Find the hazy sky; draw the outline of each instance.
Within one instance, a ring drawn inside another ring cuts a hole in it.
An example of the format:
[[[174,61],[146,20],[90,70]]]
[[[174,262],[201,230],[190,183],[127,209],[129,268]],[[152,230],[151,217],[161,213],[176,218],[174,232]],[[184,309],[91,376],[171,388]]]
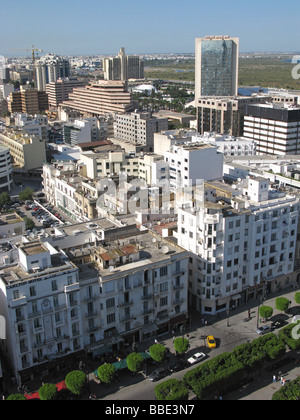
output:
[[[210,35],[229,35],[240,38],[240,51],[284,51],[289,52],[300,51],[300,0],[238,0],[150,0],[59,0],[44,1],[36,0],[14,0],[13,2],[3,1],[1,8],[0,41],[0,55],[22,55],[26,54],[12,49],[27,49],[33,45],[45,51],[63,55],[90,54],[116,54],[123,45],[127,53],[194,52],[195,38]]]

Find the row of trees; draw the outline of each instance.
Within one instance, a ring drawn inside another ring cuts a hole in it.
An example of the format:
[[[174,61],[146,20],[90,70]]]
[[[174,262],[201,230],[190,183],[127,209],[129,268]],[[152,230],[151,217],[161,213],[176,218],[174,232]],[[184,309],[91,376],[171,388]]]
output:
[[[97,373],[100,381],[106,384],[110,384],[115,378],[116,372],[115,365],[107,363],[102,365],[97,369]],[[144,361],[143,356],[139,353],[132,353],[127,356],[126,362],[127,362],[127,369],[133,373],[137,373],[141,371],[143,367]],[[159,363],[163,362],[166,356],[168,349],[163,345],[158,343],[153,345],[149,348],[149,352],[151,357],[155,362]],[[174,349],[177,354],[184,354],[188,350],[189,346],[189,340],[183,337],[179,337],[174,340]]]
[[[75,397],[80,396],[84,391],[87,385],[87,381],[85,373],[78,370],[76,370],[71,372],[66,376],[65,380],[65,384],[69,392]],[[38,392],[40,400],[51,401],[59,399],[60,393],[56,385],[51,383],[45,383],[40,387]],[[26,396],[19,394],[11,394],[6,400],[27,400]]]
[[[286,312],[289,309],[290,303],[289,299],[282,297],[277,297],[275,301],[275,308],[282,312]],[[272,317],[273,313],[273,308],[269,306],[264,305],[259,308],[259,315],[266,320]],[[295,302],[300,305],[300,292],[295,293]]]

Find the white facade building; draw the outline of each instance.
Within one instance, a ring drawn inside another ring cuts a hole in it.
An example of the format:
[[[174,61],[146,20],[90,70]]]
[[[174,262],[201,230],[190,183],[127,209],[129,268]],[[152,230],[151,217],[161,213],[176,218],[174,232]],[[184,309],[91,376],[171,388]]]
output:
[[[178,244],[190,251],[189,281],[191,285],[190,289],[192,305],[203,313],[214,314],[247,302],[260,296],[264,297],[270,292],[274,292],[294,281],[294,265],[296,246],[299,209],[299,198],[275,191],[269,190],[269,181],[263,178],[248,178],[235,188],[225,187],[222,194],[222,184],[215,186],[213,182],[205,187],[205,194],[202,190],[197,204],[181,206],[178,210]],[[203,200],[205,196],[210,197],[208,202]]]
[[[0,279],[0,314],[6,318],[7,339],[2,349],[9,359],[18,384],[34,377],[38,378],[49,373],[50,368],[58,371],[65,368],[68,360],[83,360],[86,354],[95,355],[110,352],[172,330],[175,326],[187,323],[187,279],[188,253],[179,247],[150,233],[140,233],[135,226],[120,227],[120,225],[109,220],[94,220],[92,224],[80,224],[61,228],[55,236],[46,238],[44,243],[37,241],[28,242],[18,247],[18,255],[12,264],[1,266]],[[102,244],[104,238],[106,245]]]
[[[12,173],[13,171],[11,161],[10,149],[6,147],[0,145],[0,192],[10,191],[12,186],[13,180]]]
[[[169,166],[169,171],[170,187],[174,189],[195,185],[197,180],[207,180],[222,179],[223,173],[223,155],[218,152],[216,148],[202,143],[189,143],[185,145],[172,146],[169,151],[165,153],[165,160]]]

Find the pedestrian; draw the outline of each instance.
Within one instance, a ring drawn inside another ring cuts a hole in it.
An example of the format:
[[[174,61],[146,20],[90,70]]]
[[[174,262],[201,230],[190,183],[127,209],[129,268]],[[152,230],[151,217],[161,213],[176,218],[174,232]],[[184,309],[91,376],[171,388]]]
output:
[[[283,378],[282,385],[285,386],[286,382],[285,378]]]
[[[281,376],[281,385],[283,385],[284,378]]]
[[[158,344],[158,341],[155,337],[155,344]]]
[[[277,378],[276,375],[273,375],[273,383],[276,383],[277,382]]]

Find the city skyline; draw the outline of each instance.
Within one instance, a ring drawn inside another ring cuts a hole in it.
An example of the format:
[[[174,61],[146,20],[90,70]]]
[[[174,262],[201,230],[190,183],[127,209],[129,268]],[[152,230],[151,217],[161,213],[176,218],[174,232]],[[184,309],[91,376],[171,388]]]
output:
[[[182,9],[183,4],[177,0],[160,2],[153,0],[150,5],[132,0],[126,3],[116,0],[113,4],[92,0],[87,0],[83,7],[81,2],[66,0],[63,4],[63,10],[58,0],[53,0],[51,9],[35,0],[26,3],[16,0],[13,19],[5,19],[0,28],[0,54],[7,56],[24,56],[24,52],[17,50],[28,49],[33,45],[44,51],[64,55],[104,55],[115,54],[123,45],[129,53],[194,53],[194,39],[208,35],[227,35],[240,38],[240,52],[255,52],[295,52],[300,50],[298,17],[300,12],[300,4],[294,0],[289,0],[289,7],[282,7],[282,3],[277,0],[260,2],[253,0],[250,7],[235,0],[224,2],[218,0],[214,3],[214,7],[195,0],[191,0],[184,4],[184,14]],[[4,14],[9,15],[8,3],[4,6]],[[51,15],[55,24],[51,26]]]

